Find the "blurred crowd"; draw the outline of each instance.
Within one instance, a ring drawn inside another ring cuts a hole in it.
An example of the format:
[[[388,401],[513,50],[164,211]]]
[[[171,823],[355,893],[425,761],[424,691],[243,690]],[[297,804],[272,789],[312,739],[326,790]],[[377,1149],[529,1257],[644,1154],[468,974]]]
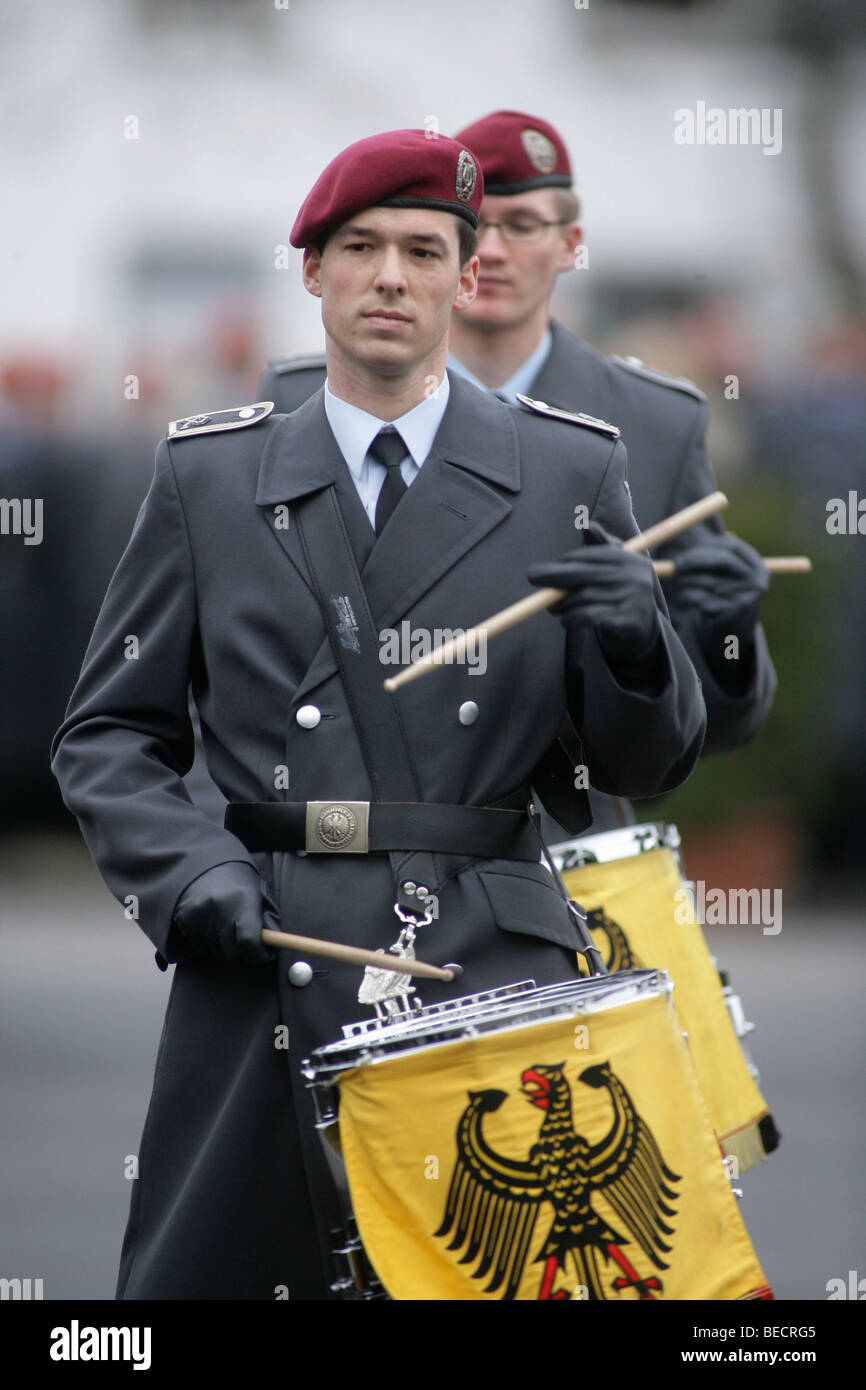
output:
[[[780,682],[776,705],[755,745],[729,757],[706,760],[687,787],[667,800],[663,814],[712,830],[736,820],[748,826],[759,807],[776,807],[814,876],[831,867],[841,882],[862,877],[862,828],[866,811],[866,570],[855,502],[852,534],[830,535],[826,526],[830,499],[866,499],[866,319],[839,319],[821,326],[799,366],[771,372],[756,356],[732,306],[698,298],[675,311],[623,319],[597,333],[561,312],[568,325],[607,350],[639,356],[655,367],[696,381],[711,399],[711,452],[718,481],[732,499],[725,524],[767,554],[811,554],[813,576],[772,580],[763,617]],[[62,718],[102,599],[150,481],[155,446],[172,417],[251,402],[267,352],[254,318],[234,306],[214,309],[200,322],[196,355],[146,354],[109,411],[94,410],[75,355],[48,350],[8,353],[0,361],[0,498],[42,500],[43,534],[37,545],[14,531],[15,512],[6,508],[0,546],[2,685],[0,689],[0,822],[4,832],[73,826],[49,769],[49,743]]]

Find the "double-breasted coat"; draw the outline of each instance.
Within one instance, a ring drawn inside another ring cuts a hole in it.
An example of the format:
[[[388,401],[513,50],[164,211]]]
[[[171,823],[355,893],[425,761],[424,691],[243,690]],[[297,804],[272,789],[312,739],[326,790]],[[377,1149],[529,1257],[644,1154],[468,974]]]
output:
[[[703,393],[693,383],[656,372],[632,358],[609,358],[551,319],[551,348],[527,394],[565,410],[585,412],[618,425],[628,453],[628,472],[635,517],[644,530],[717,488],[707,456],[708,407]],[[747,674],[736,661],[730,664],[731,681],[723,685],[718,678],[719,662],[711,667],[706,658],[699,613],[677,613],[675,625],[701,681],[708,716],[703,754],[735,750],[755,738],[772,704],[777,683],[762,627],[758,624]],[[280,411],[292,411],[323,383],[325,358],[313,356],[274,359],[261,376],[258,391],[262,400],[273,400]],[[604,830],[620,824],[626,808],[603,794],[592,794],[593,829]],[[725,533],[721,519],[717,515],[688,530],[657,554],[673,555],[677,549],[698,544],[703,537]]]
[[[334,1197],[299,1065],[314,1047],[338,1038],[343,1023],[369,1014],[356,1000],[362,970],[314,957],[308,985],[289,982],[293,951],[260,968],[183,957],[169,926],[177,899],[197,875],[235,859],[254,864],[278,906],[284,929],[380,949],[395,940],[394,885],[387,856],[248,852],[238,839],[191,804],[182,782],[194,752],[187,687],[198,705],[210,774],[232,803],[370,798],[370,781],[305,562],[293,507],[312,491],[335,487],[378,631],[467,627],[528,592],[527,567],[582,543],[573,519],[578,506],[623,538],[636,530],[625,483],[625,448],[609,434],[504,405],[451,374],[451,397],[430,454],[385,531],[376,539],[327,422],[320,392],[290,416],[270,416],[244,428],[165,440],[158,447],[154,479],[108,592],[52,755],[56,775],[111,892],[137,905],[139,923],[162,956],[177,960],[141,1150],[117,1293],[124,1298],[275,1298],[326,1298],[332,1273],[327,1249]],[[569,645],[560,619],[547,612],[489,642],[485,674],[457,665],[443,668],[396,694],[426,802],[486,805],[524,784],[570,708],[595,785],[626,795],[650,795],[683,781],[699,754],[706,724],[699,684],[659,593],[664,679],[647,691],[619,683],[590,629]],[[439,918],[419,932],[418,955],[464,966],[460,983],[418,988],[424,1003],[530,977],[543,984],[574,974],[575,935],[566,906],[541,863],[440,858]],[[303,727],[295,715],[311,704],[321,713],[316,727]],[[474,724],[460,723],[458,709],[468,699],[479,706]]]

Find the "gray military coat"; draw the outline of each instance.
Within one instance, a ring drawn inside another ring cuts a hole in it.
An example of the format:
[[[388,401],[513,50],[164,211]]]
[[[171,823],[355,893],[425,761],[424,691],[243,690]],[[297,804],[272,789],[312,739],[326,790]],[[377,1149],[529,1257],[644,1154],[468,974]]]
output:
[[[705,396],[693,383],[653,371],[635,359],[608,358],[552,319],[552,348],[527,394],[566,410],[585,412],[618,425],[628,452],[628,477],[637,521],[643,530],[716,489],[706,450],[708,411]],[[745,679],[739,662],[731,662],[731,684],[723,686],[703,654],[699,615],[677,615],[677,629],[701,680],[707,712],[705,754],[732,750],[747,744],[756,736],[772,704],[777,682],[761,625],[757,625],[751,669]],[[274,359],[259,380],[260,399],[275,401],[277,410],[292,411],[321,386],[325,374],[323,356]],[[714,517],[688,531],[657,553],[672,556],[678,548],[695,545],[707,534],[724,534],[721,519]],[[594,828],[602,830],[620,822],[620,814],[605,797],[593,797]]]
[[[107,595],[52,755],[63,793],[113,894],[137,902],[138,922],[162,955],[177,959],[169,929],[177,897],[204,870],[233,859],[254,863],[278,905],[284,929],[378,948],[397,935],[391,867],[386,856],[254,854],[192,804],[182,784],[194,751],[186,691],[193,686],[211,776],[230,802],[370,798],[370,781],[304,560],[291,506],[314,490],[335,487],[378,630],[466,627],[527,593],[526,568],[581,544],[573,516],[579,504],[617,536],[634,534],[622,445],[607,434],[504,405],[452,375],[450,400],[430,455],[382,536],[376,540],[316,395],[291,416],[270,416],[244,428],[165,440],[158,447],[154,480]],[[128,1298],[272,1298],[281,1287],[293,1298],[327,1298],[333,1195],[299,1066],[312,1047],[338,1038],[342,1024],[369,1012],[356,1002],[361,969],[314,958],[311,983],[296,988],[287,975],[296,954],[283,951],[271,966],[247,967],[181,958],[175,969],[123,1255],[118,1295]],[[664,615],[664,683],[649,692],[620,685],[588,630],[566,658],[565,630],[556,616],[545,612],[489,643],[485,675],[452,665],[397,694],[426,801],[486,805],[524,784],[570,709],[594,783],[610,792],[643,797],[678,784],[690,772],[702,745],[706,719],[694,668]],[[462,981],[419,990],[424,1003],[532,976],[542,984],[573,974],[575,937],[568,912],[544,866],[524,861],[442,861],[438,919],[419,934],[418,955],[464,966]],[[315,727],[302,727],[295,714],[313,704],[322,716]],[[475,723],[461,724],[457,710],[469,699],[479,706]]]

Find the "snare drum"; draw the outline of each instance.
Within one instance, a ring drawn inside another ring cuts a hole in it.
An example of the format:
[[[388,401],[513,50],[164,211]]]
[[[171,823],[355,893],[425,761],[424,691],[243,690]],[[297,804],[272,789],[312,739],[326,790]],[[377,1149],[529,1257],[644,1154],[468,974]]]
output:
[[[759,1088],[757,1070],[742,1041],[745,1031],[736,1027],[728,998],[694,912],[694,896],[683,878],[679,834],[674,825],[631,825],[551,847],[551,855],[563,875],[568,891],[587,913],[588,926],[609,971],[650,966],[667,971],[674,981],[676,1010],[689,1039],[694,1065],[716,1133],[726,1155],[736,1158],[740,1171],[759,1163],[779,1143],[776,1128]]]
[[[671,982],[662,971],[633,969],[613,977],[595,977],[539,988],[530,981],[425,1008],[384,1025],[376,1020],[346,1027],[342,1040],[316,1050],[304,1063],[325,1144],[345,1161],[352,1210],[365,1252],[389,1296],[398,1300],[659,1300],[772,1298],[739,1214],[671,1000]],[[342,1285],[334,1292],[360,1296]]]

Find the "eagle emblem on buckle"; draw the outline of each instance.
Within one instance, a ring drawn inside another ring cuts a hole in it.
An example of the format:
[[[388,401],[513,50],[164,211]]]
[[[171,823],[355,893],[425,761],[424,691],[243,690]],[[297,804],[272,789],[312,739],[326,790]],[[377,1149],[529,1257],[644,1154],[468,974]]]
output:
[[[335,803],[322,810],[316,820],[315,832],[321,843],[329,850],[341,849],[351,844],[357,832],[358,822],[352,809],[344,804]]]

